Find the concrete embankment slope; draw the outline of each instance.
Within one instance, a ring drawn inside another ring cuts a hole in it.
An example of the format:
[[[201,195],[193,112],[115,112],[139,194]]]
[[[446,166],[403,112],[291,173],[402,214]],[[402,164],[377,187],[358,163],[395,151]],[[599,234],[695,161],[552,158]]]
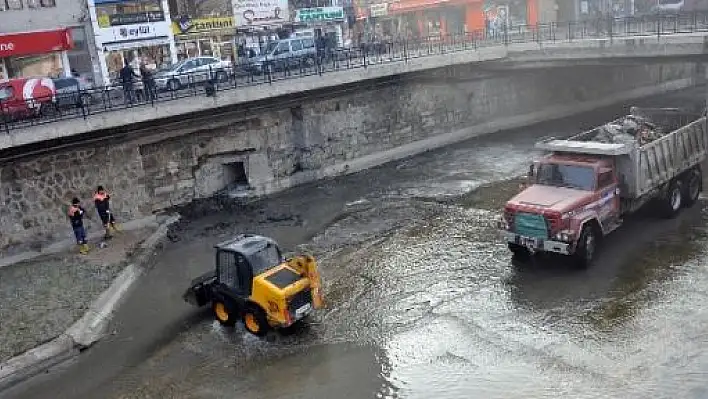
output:
[[[91,144],[15,160],[0,167],[0,200],[5,205],[0,211],[0,246],[7,254],[19,251],[29,243],[47,243],[70,239],[62,206],[74,196],[88,199],[97,184],[107,185],[114,194],[112,206],[122,221],[140,219],[162,209],[212,195],[230,184],[244,182],[251,185],[253,194],[268,194],[308,181],[360,170],[483,134],[560,117],[635,98],[687,87],[703,81],[701,69],[691,62],[678,62],[673,64],[604,66],[543,69],[512,72],[480,71],[476,65],[464,65],[399,76],[384,82],[363,83],[345,90],[314,93],[301,100],[273,102],[271,106],[248,112],[236,108],[233,112],[181,123],[166,129],[147,129],[123,139]]]

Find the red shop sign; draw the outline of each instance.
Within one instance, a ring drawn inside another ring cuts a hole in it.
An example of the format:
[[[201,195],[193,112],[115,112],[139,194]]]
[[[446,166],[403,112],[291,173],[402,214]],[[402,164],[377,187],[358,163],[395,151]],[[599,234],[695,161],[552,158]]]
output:
[[[73,41],[69,29],[62,29],[60,30],[30,32],[24,33],[0,35],[0,58],[14,56],[36,54],[42,54],[57,51],[67,50],[73,48]]]

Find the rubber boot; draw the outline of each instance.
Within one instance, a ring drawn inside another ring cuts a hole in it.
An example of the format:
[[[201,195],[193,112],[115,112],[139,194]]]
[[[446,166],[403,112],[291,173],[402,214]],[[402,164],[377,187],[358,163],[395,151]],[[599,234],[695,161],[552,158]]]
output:
[[[84,243],[79,245],[79,253],[83,255],[84,255],[88,254],[89,250],[89,248],[88,244]]]
[[[121,230],[121,229],[118,223],[111,223],[110,225],[113,231],[116,232],[120,232]]]
[[[105,228],[105,232],[104,239],[107,240],[111,238],[112,238],[111,229],[110,225]]]

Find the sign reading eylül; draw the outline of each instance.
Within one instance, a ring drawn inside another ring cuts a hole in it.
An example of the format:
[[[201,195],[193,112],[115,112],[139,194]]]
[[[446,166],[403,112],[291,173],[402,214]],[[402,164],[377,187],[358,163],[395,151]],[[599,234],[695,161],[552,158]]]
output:
[[[163,37],[168,37],[170,32],[170,25],[166,22],[158,22],[154,23],[136,24],[131,25],[115,26],[108,28],[100,28],[97,33],[97,38],[100,43],[110,43],[158,38]]]
[[[315,22],[340,21],[345,18],[343,7],[319,7],[315,8],[305,8],[296,10],[295,15],[294,22],[308,23]]]
[[[277,25],[289,22],[288,0],[233,0],[234,21],[236,27],[262,26],[267,25]]]

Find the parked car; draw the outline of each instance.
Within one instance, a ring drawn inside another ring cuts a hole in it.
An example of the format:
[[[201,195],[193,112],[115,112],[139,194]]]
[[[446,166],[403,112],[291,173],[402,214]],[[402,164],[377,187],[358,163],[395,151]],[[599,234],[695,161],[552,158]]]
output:
[[[314,65],[317,54],[314,39],[306,37],[300,38],[291,38],[269,42],[262,55],[253,58],[247,68],[256,73],[261,73],[268,71],[283,70],[287,68],[298,68],[303,63],[308,66]]]
[[[11,79],[0,83],[0,115],[5,119],[13,120],[39,116],[49,112],[53,112],[56,108],[56,91],[53,80],[49,78],[37,77],[39,78],[23,78]]]
[[[89,91],[93,86],[85,79],[80,77],[66,77],[62,78],[52,79],[56,90],[56,105],[61,108],[79,107],[90,104],[92,97]]]
[[[227,80],[232,67],[231,61],[223,61],[214,57],[197,57],[183,60],[176,64],[165,69],[158,71],[154,76],[156,85],[158,90],[176,90],[194,83],[202,83],[210,78],[209,74],[218,81],[222,82]]]

